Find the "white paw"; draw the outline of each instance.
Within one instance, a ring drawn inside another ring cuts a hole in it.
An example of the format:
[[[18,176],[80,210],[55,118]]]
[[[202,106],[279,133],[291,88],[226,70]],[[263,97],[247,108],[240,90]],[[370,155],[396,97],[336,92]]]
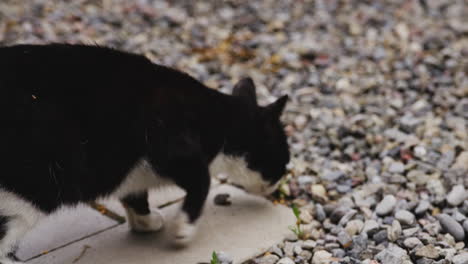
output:
[[[180,212],[177,216],[174,223],[174,226],[172,234],[173,236],[173,241],[175,245],[176,246],[180,247],[184,247],[188,245],[193,239],[196,233],[196,224],[194,223],[190,223],[187,214],[184,212]]]
[[[149,215],[139,215],[135,213],[133,209],[127,208],[127,213],[129,225],[132,230],[133,231],[141,233],[154,232],[159,231],[163,227],[164,223],[164,217],[160,212],[156,210],[152,211]]]

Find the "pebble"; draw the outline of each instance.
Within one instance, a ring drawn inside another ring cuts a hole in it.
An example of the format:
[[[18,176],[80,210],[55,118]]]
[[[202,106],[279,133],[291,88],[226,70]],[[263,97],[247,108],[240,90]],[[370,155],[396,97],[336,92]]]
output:
[[[338,225],[340,226],[344,226],[357,214],[357,210],[351,209],[347,211],[343,217],[339,220]]]
[[[394,244],[390,243],[388,247],[383,250],[375,256],[377,260],[381,263],[390,264],[396,264],[411,263],[408,255],[406,251],[398,246]]]
[[[468,264],[468,252],[464,253],[462,253],[455,256],[454,256],[452,260],[453,264]]]
[[[312,264],[330,264],[332,261],[332,254],[327,251],[323,250],[320,250],[314,253],[312,260]]]
[[[415,216],[410,212],[406,210],[400,210],[395,213],[395,219],[399,221],[401,224],[406,225],[413,225],[415,221]]]
[[[283,248],[285,255],[288,257],[292,257],[290,258],[294,257],[294,249],[296,245],[296,242],[285,242],[284,249]]]
[[[466,234],[468,234],[468,220],[465,220],[463,223],[463,227],[465,231]]]
[[[333,210],[333,211],[330,216],[330,220],[334,223],[338,223],[342,218],[344,215],[351,211],[352,212],[355,214],[357,212],[354,210],[352,210],[348,207],[344,206],[340,206]]]
[[[295,264],[295,263],[292,259],[288,258],[283,258],[279,260],[276,264]]]
[[[392,223],[392,225],[388,227],[388,239],[393,242],[394,242],[399,239],[402,233],[402,229],[399,221],[395,220]]]
[[[376,213],[381,216],[383,216],[387,215],[391,213],[395,207],[397,202],[396,198],[392,195],[388,195],[383,198],[383,200],[377,205],[376,209]]]
[[[276,245],[274,246],[271,248],[270,248],[269,252],[273,253],[280,257],[283,257],[283,251]]]
[[[261,264],[276,264],[280,258],[277,256],[272,254],[270,255],[269,255],[256,259],[256,262],[254,263]]]
[[[415,209],[414,211],[416,215],[421,215],[425,213],[430,208],[431,204],[431,203],[426,200],[421,200],[418,205]]]
[[[342,230],[342,231],[338,233],[338,241],[342,246],[343,248],[347,248],[351,246],[352,244],[352,239],[350,235],[344,230]]]
[[[347,233],[351,236],[355,235],[361,232],[364,227],[364,223],[362,220],[356,219],[354,220],[352,220],[347,223],[345,229]]]
[[[373,242],[374,240],[376,244],[379,244],[383,242],[387,241],[388,237],[388,231],[386,230],[382,230],[373,235],[372,240],[373,238]]]
[[[434,247],[434,245],[430,244],[416,249],[415,254],[418,257],[423,257],[431,259],[435,259],[439,258],[440,254],[439,255],[439,250]]]
[[[362,232],[363,233],[364,233],[371,236],[372,235],[376,232],[377,232],[380,226],[379,225],[375,220],[367,220],[366,222],[365,220],[364,226]]]
[[[399,162],[393,162],[389,165],[388,170],[391,173],[403,173],[405,170],[403,163]]]
[[[302,243],[302,248],[305,249],[309,249],[307,250],[314,249],[317,245],[317,243],[315,241],[311,240],[307,240]]]
[[[343,258],[347,255],[346,254],[345,250],[344,250],[340,248],[335,248],[337,249],[333,249],[331,253],[332,253],[333,257],[338,258]]]
[[[217,252],[217,255],[219,260],[221,264],[232,264],[233,262],[232,257],[228,254],[224,252],[220,251],[222,252]]]
[[[411,249],[412,249],[421,245],[423,245],[421,241],[418,238],[414,237],[408,237],[410,238],[406,238],[403,243],[406,248]]]
[[[463,185],[457,185],[453,187],[453,188],[449,193],[446,198],[449,205],[450,204],[452,206],[457,206],[459,205],[467,199],[468,199],[468,193],[466,189],[465,189]]]
[[[311,192],[312,198],[316,201],[320,203],[324,203],[328,201],[327,191],[326,190],[324,186],[320,184],[315,184],[311,185]]]
[[[458,241],[462,241],[465,237],[465,232],[462,226],[456,221],[448,215],[446,214],[441,214],[437,216],[437,217],[442,227],[445,231],[449,233]]]
[[[316,204],[315,211],[315,217],[317,220],[318,221],[322,221],[326,218],[326,214],[324,209],[322,205],[320,204]]]

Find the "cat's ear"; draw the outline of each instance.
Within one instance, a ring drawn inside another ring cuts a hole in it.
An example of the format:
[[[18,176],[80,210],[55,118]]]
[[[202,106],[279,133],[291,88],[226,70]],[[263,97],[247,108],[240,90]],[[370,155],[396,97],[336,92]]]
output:
[[[284,95],[266,107],[267,111],[269,115],[274,117],[275,118],[280,118],[280,117],[284,110],[289,97],[287,96],[289,95]]]
[[[234,86],[232,94],[235,96],[241,97],[248,101],[254,105],[257,105],[256,89],[253,80],[249,77],[241,79],[235,86]]]

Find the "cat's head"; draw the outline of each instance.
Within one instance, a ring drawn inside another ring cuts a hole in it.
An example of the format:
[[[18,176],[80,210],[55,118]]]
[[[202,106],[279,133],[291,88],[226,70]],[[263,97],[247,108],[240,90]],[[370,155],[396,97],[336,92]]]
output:
[[[249,192],[262,195],[268,195],[275,191],[281,178],[286,174],[286,167],[290,159],[290,154],[286,135],[282,124],[280,118],[288,100],[288,96],[283,96],[270,105],[264,106],[259,106],[257,102],[255,86],[251,78],[245,78],[238,82],[233,89],[233,96],[239,106],[232,121],[232,125],[231,129],[228,133],[223,151],[224,155],[218,156],[214,163],[223,167],[222,170],[229,174],[229,180],[232,184],[237,185]]]

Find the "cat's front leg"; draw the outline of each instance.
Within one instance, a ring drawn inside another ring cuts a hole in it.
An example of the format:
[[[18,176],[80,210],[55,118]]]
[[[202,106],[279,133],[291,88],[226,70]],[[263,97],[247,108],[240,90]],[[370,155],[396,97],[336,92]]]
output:
[[[130,227],[134,232],[141,233],[154,232],[159,230],[163,227],[164,223],[164,219],[161,213],[157,210],[151,210],[149,205],[148,198],[148,191],[143,191],[145,192],[135,194],[131,194],[120,200],[126,211],[127,219]]]
[[[186,196],[184,202],[171,227],[171,232],[175,246],[187,246],[192,240],[196,233],[197,220],[198,220],[202,212],[210,187],[210,176],[208,170],[208,165],[201,159],[202,155],[196,154],[192,155],[182,155],[176,158],[172,158],[169,163],[167,169],[167,175],[180,187],[186,191]]]

